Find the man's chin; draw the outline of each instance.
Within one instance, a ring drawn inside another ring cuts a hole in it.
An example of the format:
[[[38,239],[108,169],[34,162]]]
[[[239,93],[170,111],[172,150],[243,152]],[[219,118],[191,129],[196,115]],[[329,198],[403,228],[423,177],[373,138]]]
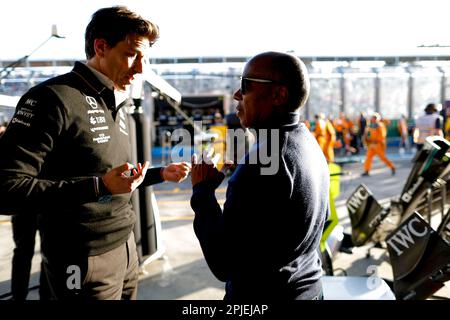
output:
[[[244,121],[246,120],[240,119],[239,118],[241,126],[245,129],[246,128],[248,128],[248,126],[246,122]]]
[[[116,84],[115,87],[116,90],[121,91],[128,91],[130,84]]]

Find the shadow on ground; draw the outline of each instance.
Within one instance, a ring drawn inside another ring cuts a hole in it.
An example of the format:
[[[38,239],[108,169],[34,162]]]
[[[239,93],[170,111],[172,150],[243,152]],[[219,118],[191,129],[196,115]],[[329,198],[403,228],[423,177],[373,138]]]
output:
[[[218,296],[224,287],[223,283],[214,278],[209,269],[204,259],[196,260],[188,264],[172,269],[167,259],[161,259],[152,263],[161,263],[163,271],[153,276],[140,280],[138,290],[138,300],[171,300],[188,298],[197,292],[214,290]]]

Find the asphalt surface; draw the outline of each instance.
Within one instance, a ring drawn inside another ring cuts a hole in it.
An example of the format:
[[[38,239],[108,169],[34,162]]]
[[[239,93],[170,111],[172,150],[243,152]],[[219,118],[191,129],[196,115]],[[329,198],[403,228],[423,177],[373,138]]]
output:
[[[138,294],[138,300],[221,300],[224,295],[224,284],[216,279],[210,271],[204,259],[198,242],[193,231],[192,222],[194,214],[189,204],[191,193],[191,184],[189,179],[179,184],[164,183],[154,187],[158,210],[160,215],[162,231],[160,235],[162,242],[159,258],[149,260],[142,266]],[[400,155],[394,150],[387,155],[397,167],[397,174],[393,177],[390,170],[376,158],[370,176],[361,178],[363,157],[341,158],[337,160],[344,161],[341,168],[346,174],[341,177],[341,192],[336,201],[336,205],[341,224],[348,234],[351,230],[345,202],[358,185],[362,183],[369,187],[376,199],[383,205],[389,205],[390,198],[398,196],[410,171],[412,153]],[[370,250],[370,257],[365,257],[371,245],[355,248],[351,254],[338,252],[334,259],[335,275],[362,276],[369,276],[375,272],[380,277],[387,280],[392,280],[392,272],[387,251],[382,248],[374,248]],[[9,217],[0,216],[0,237],[2,244],[0,248],[0,298],[6,299],[10,288],[11,263],[13,244]],[[31,287],[38,285],[40,256],[38,237],[32,268]],[[220,204],[224,202],[227,183],[227,178],[217,190],[216,194]],[[450,282],[436,293],[434,298],[450,298]],[[32,289],[27,299],[34,300],[38,299],[37,289]]]

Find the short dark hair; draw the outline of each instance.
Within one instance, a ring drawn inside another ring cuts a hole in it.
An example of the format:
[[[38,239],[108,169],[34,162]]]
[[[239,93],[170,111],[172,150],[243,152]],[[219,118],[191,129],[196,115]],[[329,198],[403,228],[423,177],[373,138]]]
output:
[[[431,103],[427,104],[427,105],[424,110],[427,114],[431,114],[437,112],[438,110],[437,105],[434,103]]]
[[[309,95],[310,89],[310,82],[307,69],[303,61],[299,58],[291,54],[271,51],[256,55],[253,59],[264,58],[268,58],[268,66],[272,74],[277,80],[288,88],[288,99],[287,106],[288,111],[295,111],[305,105]]]
[[[131,11],[126,6],[113,6],[115,7],[104,8],[100,9],[93,14],[91,20],[86,28],[85,37],[85,51],[87,59],[89,59],[95,56],[94,41],[96,39],[105,39],[109,46],[113,47],[119,42],[125,39],[130,34],[134,34],[148,38],[151,45],[156,41],[159,35],[159,29],[157,25],[143,18],[139,15]]]

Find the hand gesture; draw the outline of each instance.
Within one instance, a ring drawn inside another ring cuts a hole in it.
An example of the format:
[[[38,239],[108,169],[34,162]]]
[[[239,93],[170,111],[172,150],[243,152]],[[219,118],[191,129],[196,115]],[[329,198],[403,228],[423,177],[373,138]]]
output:
[[[217,163],[220,158],[220,154],[214,154],[213,150],[205,150],[201,159],[199,161],[197,154],[194,154],[192,158],[192,169],[191,176],[192,186],[194,186],[198,183],[204,181],[212,181],[221,182],[225,176],[223,172],[232,165],[232,161],[227,161],[220,172],[217,168]]]
[[[131,163],[126,163],[118,167],[114,168],[105,174],[102,178],[103,183],[110,193],[113,194],[129,193],[133,191],[141,184],[144,179],[146,173],[150,162],[146,161],[143,166],[139,162],[136,169]],[[132,171],[133,175],[130,175],[130,170],[133,169]]]
[[[191,165],[187,162],[182,162],[180,163],[172,163],[167,166],[163,169],[162,176],[165,181],[178,182],[178,183],[184,180],[188,175],[191,169]]]

